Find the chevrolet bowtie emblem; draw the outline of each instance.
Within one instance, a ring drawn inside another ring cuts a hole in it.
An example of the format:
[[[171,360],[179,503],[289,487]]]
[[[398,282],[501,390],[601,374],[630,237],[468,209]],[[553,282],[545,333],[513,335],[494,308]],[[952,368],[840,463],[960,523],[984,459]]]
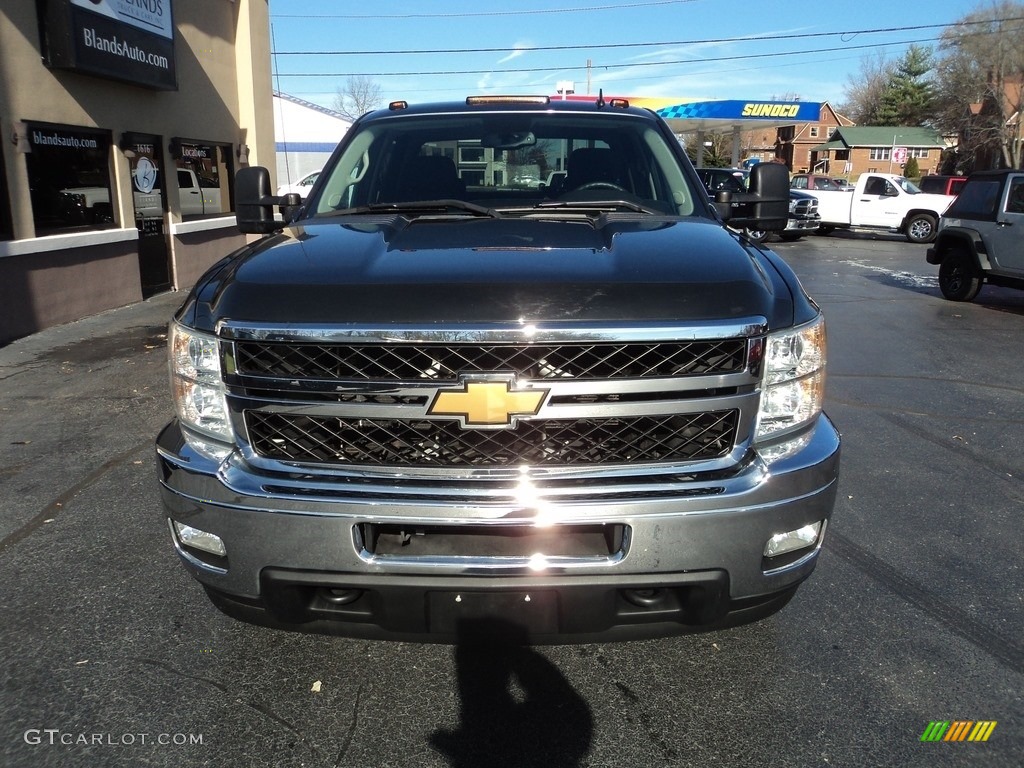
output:
[[[456,416],[464,426],[487,427],[514,426],[517,416],[534,415],[538,412],[549,390],[545,389],[531,389],[512,391],[513,382],[509,379],[499,380],[466,380],[461,390],[439,390],[427,413],[434,416]]]

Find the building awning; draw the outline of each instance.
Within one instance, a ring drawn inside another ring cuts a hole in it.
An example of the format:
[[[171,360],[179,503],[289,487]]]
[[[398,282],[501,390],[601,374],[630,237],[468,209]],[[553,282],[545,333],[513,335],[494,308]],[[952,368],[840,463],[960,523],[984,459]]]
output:
[[[848,148],[844,142],[836,140],[838,141],[830,141],[810,148],[810,151],[815,152],[819,152],[837,150],[844,150]]]

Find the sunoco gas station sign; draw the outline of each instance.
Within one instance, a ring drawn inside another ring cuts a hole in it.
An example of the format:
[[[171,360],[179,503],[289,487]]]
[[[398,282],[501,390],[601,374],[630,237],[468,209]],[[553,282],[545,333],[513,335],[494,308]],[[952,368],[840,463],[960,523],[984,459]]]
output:
[[[122,81],[149,88],[163,90],[177,90],[174,62],[174,28],[170,0],[49,0],[44,21],[45,37],[45,60],[49,66]]]

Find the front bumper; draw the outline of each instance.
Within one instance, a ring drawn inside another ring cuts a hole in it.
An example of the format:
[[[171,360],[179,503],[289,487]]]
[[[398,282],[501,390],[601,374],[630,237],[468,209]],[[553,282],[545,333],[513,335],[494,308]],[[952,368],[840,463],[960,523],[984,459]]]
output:
[[[830,519],[836,493],[840,443],[832,423],[823,414],[812,428],[776,450],[772,461],[753,451],[733,472],[661,475],[639,488],[621,482],[600,489],[591,484],[546,496],[543,482],[530,485],[530,497],[467,496],[464,485],[457,491],[420,493],[398,478],[364,477],[258,473],[235,452],[219,462],[194,449],[174,421],[157,438],[157,458],[167,518],[221,537],[227,557],[211,557],[187,547],[171,534],[183,563],[221,609],[237,617],[275,626],[377,638],[453,642],[472,631],[520,631],[530,643],[622,639],[718,628],[757,619],[780,609],[814,568],[824,532],[811,546],[779,558],[763,558],[765,543],[772,535]]]
[[[792,232],[796,231],[807,232],[814,232],[820,227],[820,216],[816,215],[813,217],[790,217],[787,221],[785,232]]]

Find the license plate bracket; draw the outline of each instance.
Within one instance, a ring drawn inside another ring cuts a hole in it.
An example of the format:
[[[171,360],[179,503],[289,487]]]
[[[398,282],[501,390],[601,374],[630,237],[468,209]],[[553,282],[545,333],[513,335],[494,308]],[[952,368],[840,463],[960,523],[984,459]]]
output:
[[[513,627],[539,634],[556,634],[559,629],[557,593],[549,590],[533,591],[458,591],[430,592],[428,598],[428,610],[430,629],[434,633],[455,634],[471,630],[477,632],[500,631],[504,628]]]

